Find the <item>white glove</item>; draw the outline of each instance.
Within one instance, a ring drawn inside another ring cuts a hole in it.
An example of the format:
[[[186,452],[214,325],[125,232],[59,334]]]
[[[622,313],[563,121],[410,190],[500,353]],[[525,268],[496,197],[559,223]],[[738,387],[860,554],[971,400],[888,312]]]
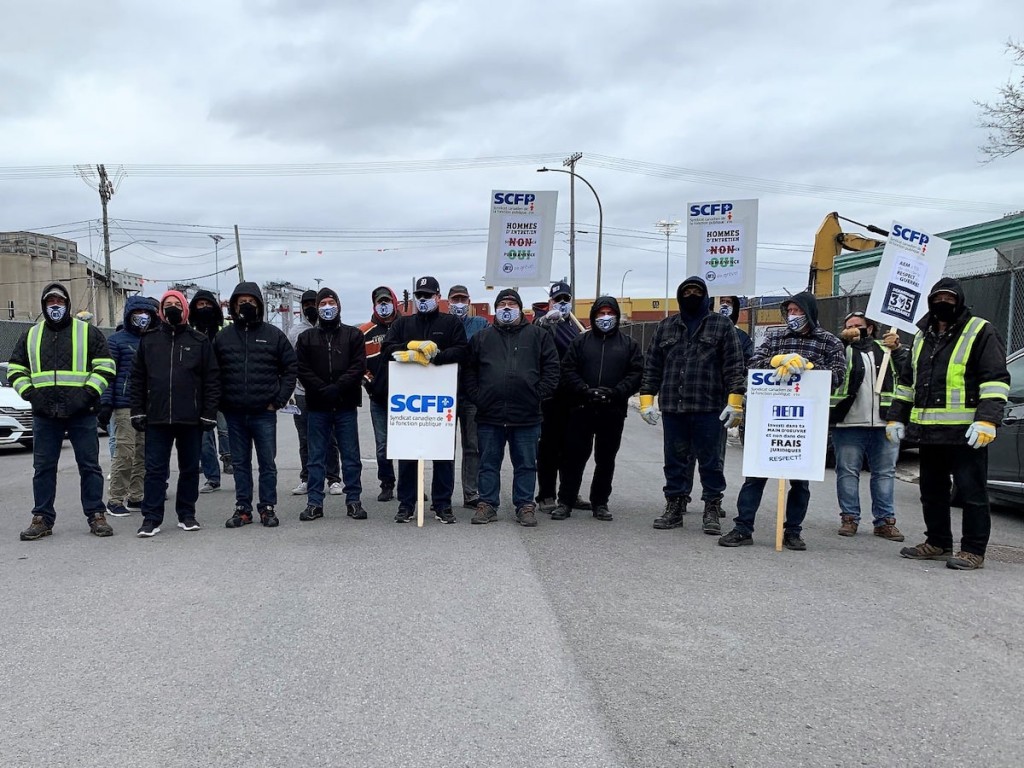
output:
[[[986,446],[994,440],[996,436],[996,426],[990,422],[980,421],[975,421],[969,427],[965,435],[968,441],[968,445],[976,449],[981,448]]]
[[[550,310],[536,321],[538,325],[553,325],[565,321],[560,312],[556,310]]]
[[[720,419],[726,428],[732,428],[737,426],[742,422],[743,416],[743,409],[738,409],[731,405],[727,405],[720,415]]]
[[[904,439],[906,429],[904,424],[900,422],[888,422],[885,429],[886,431],[886,438],[891,442],[899,444]]]
[[[654,405],[654,395],[640,395],[640,414],[644,421],[651,425],[656,425],[660,418],[660,413]]]

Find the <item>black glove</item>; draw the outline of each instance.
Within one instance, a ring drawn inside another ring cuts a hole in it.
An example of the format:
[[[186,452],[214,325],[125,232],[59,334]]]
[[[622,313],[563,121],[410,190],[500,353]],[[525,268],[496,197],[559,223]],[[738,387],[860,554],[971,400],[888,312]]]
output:
[[[604,405],[610,403],[610,398],[611,390],[606,387],[592,387],[588,389],[586,394],[588,402],[593,405]]]
[[[98,425],[104,429],[108,429],[114,408],[108,404],[100,404],[97,414],[97,419]]]
[[[133,415],[130,420],[132,427],[139,432],[145,432],[147,425],[147,415]]]
[[[200,421],[200,425],[203,432],[208,432],[214,430],[217,426],[217,419],[215,418],[212,419],[204,417],[201,417]]]
[[[336,384],[328,384],[321,388],[320,393],[323,398],[329,403],[334,404],[339,400],[340,392],[340,387]]]

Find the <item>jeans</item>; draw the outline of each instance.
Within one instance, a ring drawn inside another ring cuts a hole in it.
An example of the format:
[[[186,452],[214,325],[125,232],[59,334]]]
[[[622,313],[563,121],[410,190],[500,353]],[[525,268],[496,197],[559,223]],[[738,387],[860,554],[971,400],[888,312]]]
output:
[[[690,499],[693,486],[692,466],[688,469],[688,464],[697,461],[702,487],[702,500],[708,501],[721,499],[726,488],[721,449],[721,441],[724,434],[718,413],[701,413],[663,413],[664,473],[666,483],[663,490],[666,499],[681,498]]]
[[[527,504],[533,503],[537,480],[538,464],[537,460],[541,430],[539,425],[508,427],[477,422],[477,427],[480,449],[480,469],[478,479],[480,499],[495,508],[499,507],[501,482],[500,473],[507,442],[513,469],[512,493],[514,508],[518,510]]]
[[[362,467],[359,447],[357,410],[353,409],[338,411],[312,411],[307,414],[308,444],[309,454],[307,504],[322,507],[324,498],[324,481],[327,459],[330,453],[337,453],[334,448],[335,443],[341,447],[341,466],[346,504],[360,503],[361,491],[361,475]]]
[[[108,497],[113,504],[121,504],[125,499],[137,500],[142,499],[144,491],[143,484],[145,473],[145,435],[132,427],[130,420],[130,408],[118,408],[113,411],[112,426],[116,423],[118,436],[114,458],[111,469]]]
[[[230,458],[229,437],[226,423],[223,413],[217,412],[217,427],[215,431],[204,432],[202,437],[201,460],[202,472],[208,482],[218,487],[221,483],[221,471],[220,460],[225,457]]]
[[[454,490],[454,460],[432,460],[431,507],[438,511],[451,508],[451,501]],[[417,502],[416,494],[417,482],[417,460],[398,460],[398,470],[397,495],[400,508],[414,509]]]
[[[179,471],[175,499],[175,509],[179,522],[195,517],[195,507],[199,492],[200,459],[202,432],[198,425],[179,425],[149,425],[146,430],[145,443],[145,465],[146,469],[143,500],[141,508],[144,519],[159,526],[163,521],[164,510],[172,447],[176,447]]]
[[[268,410],[255,413],[249,413],[233,411],[225,412],[231,450],[235,490],[236,507],[252,513],[253,488],[252,453],[255,446],[259,472],[258,495],[260,505],[275,506],[277,501],[276,436],[277,412]]]
[[[295,403],[301,412],[293,417],[299,441],[300,468],[300,481],[308,483],[308,415],[306,409],[306,398],[304,394],[295,394]],[[341,471],[338,446],[333,430],[330,435],[331,449],[326,458],[326,475],[328,484],[333,484],[341,480]]]
[[[395,469],[392,461],[387,458],[387,442],[388,412],[386,403],[380,403],[370,400],[370,407],[371,420],[374,434],[377,469],[377,475],[381,488],[394,488],[396,480]]]
[[[66,431],[73,448],[80,478],[80,497],[84,514],[90,519],[97,513],[105,513],[103,498],[103,473],[98,461],[99,449],[96,414],[84,412],[65,419],[53,419],[37,413],[33,414],[33,516],[41,516],[48,525],[53,526],[56,516],[54,504],[56,494],[57,470],[64,437]]]
[[[461,478],[464,502],[469,502],[480,498],[477,486],[480,460],[476,418],[477,409],[475,405],[467,401],[458,403],[457,418],[460,430],[460,435],[462,454]]]
[[[920,445],[920,487],[927,542],[943,549],[952,549],[953,540],[950,515],[951,474],[963,502],[961,550],[981,556],[985,556],[991,528],[990,509],[986,485],[988,457],[988,448],[973,449],[964,443],[959,445]]]
[[[899,455],[899,445],[886,439],[885,427],[836,427],[832,432],[836,461],[837,495],[841,514],[852,516],[859,522],[861,514],[859,495],[859,477],[866,456],[870,472],[870,487],[873,521],[875,528],[885,524],[887,518],[894,518],[894,484],[896,463]]]
[[[741,489],[737,501],[738,514],[734,521],[736,530],[748,535],[753,533],[755,519],[768,478],[747,477]],[[787,500],[784,533],[786,537],[799,536],[802,530],[802,523],[806,516],[810,495],[809,482],[805,480],[791,480]]]
[[[539,443],[537,449],[537,500],[556,498],[558,474],[564,457],[566,432],[568,428],[568,417],[572,404],[565,395],[556,392],[556,396],[542,402],[542,420]]]
[[[569,417],[566,447],[557,499],[559,503],[571,508],[579,494],[586,465],[593,450],[595,465],[590,488],[589,501],[593,507],[607,505],[611,494],[616,457],[620,447],[625,417],[625,413],[614,407],[599,407],[585,406],[573,409]]]

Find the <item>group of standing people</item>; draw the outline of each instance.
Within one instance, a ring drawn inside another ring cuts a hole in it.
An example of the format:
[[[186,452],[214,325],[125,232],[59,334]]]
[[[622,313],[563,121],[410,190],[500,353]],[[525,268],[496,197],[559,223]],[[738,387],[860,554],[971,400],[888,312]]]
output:
[[[519,292],[505,288],[495,298],[493,323],[472,315],[468,288],[452,285],[443,314],[439,282],[426,275],[414,283],[412,312],[402,313],[395,292],[385,285],[372,289],[372,318],[360,327],[342,323],[339,294],[327,287],[301,295],[301,317],[289,336],[265,321],[264,299],[256,283],[240,282],[228,300],[229,325],[214,295],[201,291],[190,302],[176,290],[154,299],[133,296],[125,306],[123,329],[107,340],[96,328],[70,314],[70,296],[59,282],[46,286],[41,297],[42,320],[21,338],[10,357],[8,376],[15,390],[34,405],[33,521],[20,538],[36,540],[52,533],[57,460],[65,432],[72,442],[81,478],[83,511],[95,536],[112,535],[106,516],[142,511],[141,537],[154,536],[162,526],[172,448],[177,448],[179,473],[174,503],[180,529],[199,530],[195,510],[198,494],[220,489],[220,458],[234,475],[235,507],[225,527],[277,526],[276,428],[278,411],[291,405],[300,444],[301,480],[292,493],[308,497],[300,521],[322,519],[326,495],[344,495],[348,517],[364,520],[357,414],[364,392],[369,399],[381,502],[398,501],[395,522],[409,522],[417,501],[415,461],[387,459],[388,363],[460,366],[457,416],[462,445],[462,506],[473,510],[472,524],[496,521],[506,446],[513,467],[512,502],[517,523],[535,527],[539,510],[557,522],[584,508],[600,521],[613,520],[609,502],[629,399],[638,392],[640,416],[649,424],[663,423],[665,509],[653,526],[666,531],[681,526],[699,472],[704,506],[702,528],[726,547],[749,546],[766,479],[746,477],[738,495],[733,529],[721,536],[726,429],[742,426],[747,369],[769,369],[782,381],[811,368],[830,371],[840,536],[855,536],[860,523],[859,474],[866,461],[870,471],[874,535],[901,543],[892,500],[896,460],[904,437],[919,445],[926,542],[900,550],[905,558],[943,560],[953,569],[982,568],[990,527],[986,480],[987,446],[994,438],[1009,388],[1003,343],[989,322],[970,313],[958,282],[946,277],[934,286],[911,350],[860,312],[848,314],[838,337],[819,325],[815,296],[802,292],[781,303],[783,326],[769,329],[757,349],[738,326],[739,298],[724,297],[715,312],[706,282],[690,276],[676,290],[680,311],[660,323],[644,357],[637,342],[621,330],[621,311],[614,297],[601,296],[592,304],[587,332],[572,313],[572,287],[557,281],[529,321]],[[436,520],[454,524],[455,461],[435,460],[429,498]],[[807,481],[790,482],[783,542],[789,550],[806,550],[801,529],[811,495]],[[95,425],[113,422],[118,436],[108,501],[104,504]],[[964,499],[964,535],[954,555],[949,510],[951,476]],[[584,471],[592,454],[596,465],[586,500],[580,494]],[[253,480],[252,451],[257,457],[258,481]]]

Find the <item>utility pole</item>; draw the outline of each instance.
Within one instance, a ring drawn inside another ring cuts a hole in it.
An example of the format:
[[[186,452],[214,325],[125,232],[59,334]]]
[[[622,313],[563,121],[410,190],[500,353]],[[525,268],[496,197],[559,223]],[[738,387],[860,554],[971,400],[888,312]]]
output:
[[[575,164],[584,156],[579,152],[575,152],[563,160],[563,166],[568,167],[571,174],[570,181],[570,220],[569,243],[570,278],[569,282],[573,292],[572,297],[571,311],[575,314],[575,297],[577,288],[575,270]]]
[[[108,204],[114,193],[113,185],[108,177],[104,164],[97,164],[97,170],[99,178],[98,189],[101,201],[104,250],[108,306],[108,324],[112,326],[116,325],[115,316],[115,307],[110,244],[108,216]]]
[[[239,229],[237,223],[234,227],[234,231],[236,248],[239,282],[244,282],[244,273],[242,259],[242,255],[240,243]]]
[[[665,301],[664,316],[666,319],[669,315],[670,289],[669,280],[670,238],[671,234],[675,232],[679,225],[679,220],[671,221],[665,220],[661,220],[655,223],[655,227],[664,233],[666,237],[666,265],[665,288]]]
[[[215,277],[216,293],[219,304],[221,298],[219,290],[219,244],[224,238],[218,234],[207,235],[215,242]]]

